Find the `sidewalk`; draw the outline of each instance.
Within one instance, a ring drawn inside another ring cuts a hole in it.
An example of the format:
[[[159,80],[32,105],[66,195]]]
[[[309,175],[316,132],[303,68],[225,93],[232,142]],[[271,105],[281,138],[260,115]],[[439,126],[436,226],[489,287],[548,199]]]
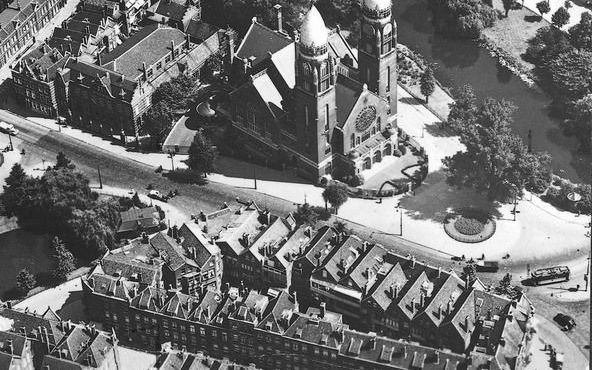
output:
[[[471,257],[480,257],[482,253],[489,259],[499,259],[509,252],[513,262],[520,260],[534,260],[566,255],[579,248],[584,248],[587,242],[584,226],[587,218],[560,211],[536,198],[519,202],[517,221],[512,221],[512,205],[491,204],[482,196],[468,189],[458,190],[447,186],[442,168],[442,159],[463,149],[457,137],[439,128],[437,117],[420,104],[406,92],[399,89],[399,125],[425,148],[429,156],[429,174],[424,184],[414,194],[385,199],[380,204],[374,200],[350,199],[339,209],[339,217],[356,223],[374,228],[386,234],[399,234],[403,223],[403,237],[413,242],[436,248],[446,253]],[[305,201],[315,206],[324,206],[321,188],[297,181],[290,172],[283,172],[246,163],[230,158],[223,158],[226,175],[218,173],[209,175],[208,180],[241,188],[254,189],[253,168],[257,173],[257,192],[299,204]],[[497,217],[497,232],[487,241],[476,244],[460,243],[448,237],[443,230],[442,221],[447,212],[459,207],[477,207],[487,210]],[[77,129],[67,127],[60,132],[130,159],[156,167],[161,164],[165,170],[170,168],[170,159],[163,153],[141,153],[128,151],[123,147]],[[163,203],[163,209],[168,209],[171,222],[179,224],[188,220],[189,216]],[[35,122],[57,132],[57,127],[54,121],[48,119],[30,118]],[[186,167],[182,161],[187,157],[179,155],[174,158],[176,167],[182,168]],[[128,189],[107,189],[103,190],[118,194],[127,193]],[[395,209],[399,201],[403,210],[403,215],[398,214]]]

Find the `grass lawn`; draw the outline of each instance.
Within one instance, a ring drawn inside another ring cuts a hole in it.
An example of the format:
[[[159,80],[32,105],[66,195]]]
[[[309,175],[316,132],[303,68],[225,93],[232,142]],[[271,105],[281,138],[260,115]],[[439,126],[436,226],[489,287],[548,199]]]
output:
[[[539,16],[524,7],[522,9],[509,11],[508,18],[498,19],[493,27],[484,30],[483,35],[485,36],[498,47],[509,53],[522,63],[528,70],[532,70],[534,65],[523,60],[522,55],[527,49],[529,40],[535,36],[538,29],[550,24],[544,20],[539,20]],[[493,6],[503,12],[502,0],[493,0]]]
[[[8,293],[15,287],[17,273],[23,268],[28,268],[33,274],[46,273],[52,268],[51,254],[48,247],[49,243],[49,236],[45,235],[36,235],[26,231],[20,230],[15,230],[0,235],[0,297],[4,297]]]

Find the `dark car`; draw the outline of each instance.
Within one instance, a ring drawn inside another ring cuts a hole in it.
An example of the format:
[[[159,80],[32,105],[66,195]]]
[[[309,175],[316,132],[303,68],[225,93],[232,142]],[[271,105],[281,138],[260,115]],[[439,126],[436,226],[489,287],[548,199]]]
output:
[[[575,321],[571,316],[562,314],[563,313],[559,313],[554,317],[554,321],[559,324],[562,328],[566,330],[570,330],[576,326],[576,322]]]

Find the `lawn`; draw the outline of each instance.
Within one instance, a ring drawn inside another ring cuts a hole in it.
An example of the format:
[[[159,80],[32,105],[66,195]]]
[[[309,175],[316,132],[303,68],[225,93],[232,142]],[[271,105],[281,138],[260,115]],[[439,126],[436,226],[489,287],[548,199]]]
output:
[[[17,272],[26,267],[34,274],[42,273],[46,273],[52,268],[51,255],[48,247],[50,238],[46,235],[36,235],[26,231],[20,230],[15,230],[0,235],[0,297],[4,297],[8,293],[15,287]]]
[[[493,27],[485,29],[482,33],[488,39],[496,46],[509,53],[517,59],[527,70],[532,70],[534,65],[523,60],[522,55],[527,49],[529,40],[535,36],[538,29],[550,24],[544,20],[540,20],[539,16],[535,14],[527,8],[509,11],[508,18],[499,18]],[[502,0],[493,0],[493,6],[503,12]]]

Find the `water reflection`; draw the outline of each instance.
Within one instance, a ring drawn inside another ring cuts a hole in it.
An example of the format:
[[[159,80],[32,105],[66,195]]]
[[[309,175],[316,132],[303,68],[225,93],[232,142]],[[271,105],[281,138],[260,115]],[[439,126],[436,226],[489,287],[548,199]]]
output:
[[[513,101],[518,108],[514,115],[514,130],[527,142],[528,129],[532,129],[532,146],[534,151],[548,151],[553,157],[553,167],[555,171],[575,181],[589,181],[590,177],[587,166],[592,159],[590,155],[584,156],[576,150],[579,146],[576,139],[563,134],[559,125],[560,120],[549,116],[549,106],[552,100],[540,90],[530,88],[518,78],[513,76],[509,70],[499,64],[495,58],[491,57],[488,51],[479,47],[473,41],[447,39],[435,33],[431,21],[431,15],[424,0],[398,0],[395,4],[394,10],[398,25],[399,41],[422,54],[428,61],[437,64],[436,76],[446,87],[454,89],[465,84],[471,84],[480,98],[490,96],[497,99],[505,99]]]

